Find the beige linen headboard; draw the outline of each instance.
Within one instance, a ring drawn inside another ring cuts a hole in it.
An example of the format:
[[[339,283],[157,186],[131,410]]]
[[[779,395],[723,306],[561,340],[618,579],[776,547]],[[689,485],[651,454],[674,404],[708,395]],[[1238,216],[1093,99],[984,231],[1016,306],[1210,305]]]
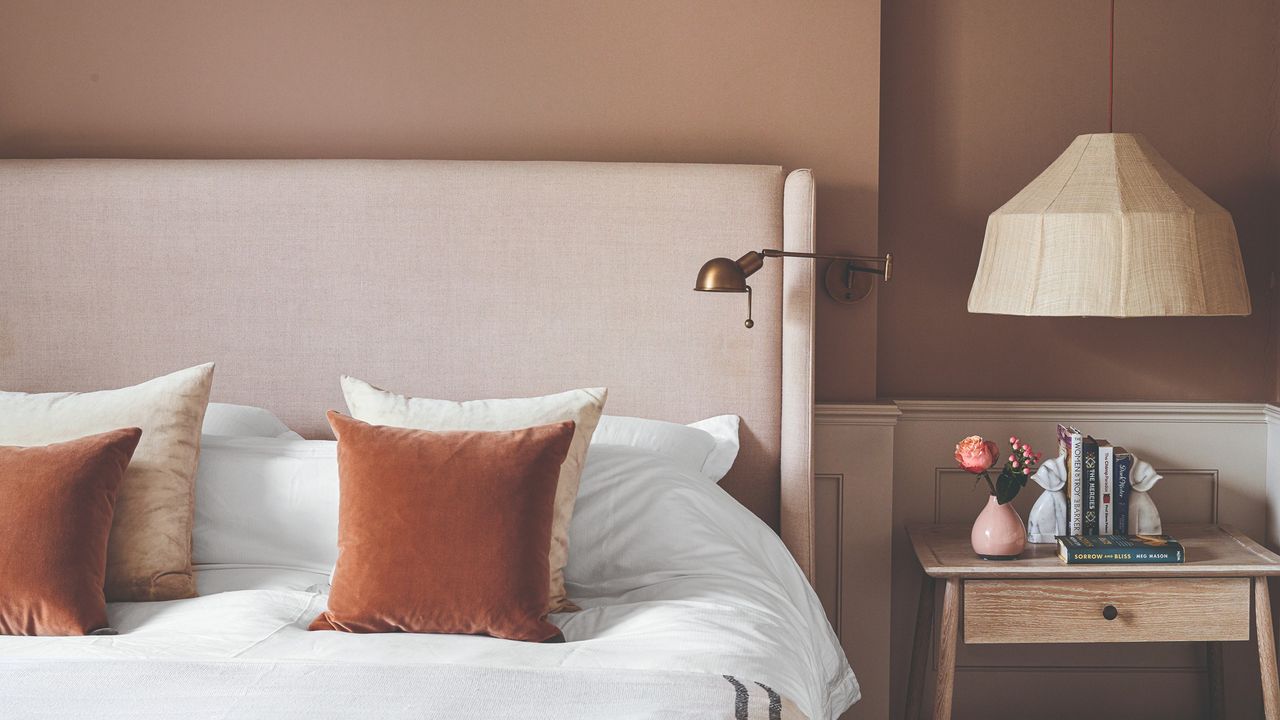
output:
[[[785,175],[773,166],[327,160],[8,160],[0,169],[0,390],[85,390],[126,385],[200,362],[216,361],[214,399],[267,407],[305,436],[328,436],[324,410],[344,407],[337,377],[346,372],[402,393],[455,399],[533,395],[599,384],[611,389],[606,412],[686,422],[725,412],[743,416],[743,450],[724,487],[782,534],[807,572],[812,564],[811,467],[813,271],[807,262],[769,265],[754,278],[756,328],[744,329],[745,297],[692,292],[696,270],[709,258],[780,245],[802,251],[812,248],[813,186],[807,170]]]

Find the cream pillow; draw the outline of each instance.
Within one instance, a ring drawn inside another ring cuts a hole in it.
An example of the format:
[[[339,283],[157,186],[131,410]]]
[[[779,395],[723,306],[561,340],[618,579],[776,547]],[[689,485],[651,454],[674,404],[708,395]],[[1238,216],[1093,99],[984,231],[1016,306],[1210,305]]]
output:
[[[119,488],[108,544],[105,591],[107,601],[152,601],[192,597],[196,594],[191,562],[194,492],[201,428],[212,383],[213,363],[209,363],[177,372],[127,388],[94,392],[33,394],[0,391],[0,445],[46,445],[123,427],[140,427],[143,433]]]
[[[549,558],[551,568],[549,606],[551,613],[578,609],[567,598],[564,587],[563,571],[568,559],[568,530],[590,441],[601,416],[607,395],[606,388],[579,389],[542,397],[511,399],[496,399],[459,402],[408,397],[388,392],[353,377],[342,376],[341,383],[346,403],[352,417],[365,423],[428,430],[469,430],[492,431],[511,430],[572,420],[576,426],[567,456],[561,467],[556,493]]]

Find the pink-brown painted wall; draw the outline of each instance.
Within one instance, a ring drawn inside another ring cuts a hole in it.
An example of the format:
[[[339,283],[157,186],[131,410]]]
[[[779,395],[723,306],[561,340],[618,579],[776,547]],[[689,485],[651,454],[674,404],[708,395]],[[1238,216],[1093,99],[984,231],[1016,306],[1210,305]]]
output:
[[[403,157],[773,163],[814,168],[819,181],[819,246],[826,251],[861,251],[893,250],[899,259],[897,279],[854,307],[819,298],[818,395],[821,401],[854,401],[880,397],[952,397],[1193,400],[1280,400],[1280,301],[1269,285],[1272,268],[1280,270],[1280,104],[1277,100],[1279,7],[1271,0],[1120,0],[1117,11],[1116,128],[1146,133],[1178,168],[1235,214],[1256,308],[1253,318],[1132,320],[1028,319],[968,315],[964,307],[987,215],[1045,167],[1076,134],[1104,129],[1107,1],[899,0],[885,4],[882,36],[880,0],[688,3],[677,0],[406,2],[132,2],[0,0],[0,157]]]
[[[1234,214],[1255,310],[1248,318],[1066,319],[969,315],[965,305],[981,246],[986,217],[1046,167],[1077,134],[1107,130],[1109,0],[1007,2],[1003,0],[896,0],[884,3],[880,242],[899,258],[899,276],[879,295],[878,394],[887,398],[938,397],[1263,401],[1278,397],[1276,298],[1270,282],[1280,243],[1280,162],[1276,96],[1280,88],[1280,5],[1271,0],[1120,0],[1116,7],[1115,130],[1145,133],[1175,167]]]
[[[1274,382],[1272,401],[1280,405],[1280,201],[1276,201],[1272,209],[1276,230],[1273,234],[1274,262],[1270,283],[1273,296],[1273,326],[1271,339]],[[1276,70],[1273,80],[1274,84],[1272,116],[1273,120],[1272,141],[1272,168],[1280,168],[1280,19],[1276,24],[1277,47],[1275,60]],[[1272,179],[1271,197],[1280,199],[1280,180]]]
[[[142,0],[138,2],[3,0],[0,4],[0,157],[375,157],[757,163],[813,168],[819,180],[819,245],[824,251],[875,251],[877,222],[880,0],[822,0],[810,2],[688,2],[684,0],[595,0],[376,2]],[[827,398],[869,398],[875,391],[875,301],[846,309],[821,299],[818,384]],[[723,247],[732,258],[753,247]],[[778,267],[764,270],[778,281]]]

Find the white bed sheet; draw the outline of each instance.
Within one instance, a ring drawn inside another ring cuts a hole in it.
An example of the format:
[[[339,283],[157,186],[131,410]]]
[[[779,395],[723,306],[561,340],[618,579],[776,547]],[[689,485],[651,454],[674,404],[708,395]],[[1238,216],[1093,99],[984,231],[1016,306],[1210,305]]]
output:
[[[39,659],[120,659],[212,662],[336,664],[412,667],[437,664],[530,671],[625,670],[640,676],[729,675],[772,687],[812,720],[836,717],[859,698],[859,688],[817,599],[777,535],[717,486],[640,451],[624,448],[592,449],[571,533],[571,559],[567,574],[569,594],[584,610],[551,617],[566,635],[564,644],[533,644],[470,636],[399,634],[369,635],[306,631],[308,623],[326,607],[324,568],[201,568],[196,578],[202,597],[171,602],[111,604],[108,617],[120,635],[77,638],[0,637],[0,696],[20,683],[28,690],[34,674],[58,675]],[[62,693],[91,692],[63,683]],[[600,675],[601,683],[620,676],[615,672]]]

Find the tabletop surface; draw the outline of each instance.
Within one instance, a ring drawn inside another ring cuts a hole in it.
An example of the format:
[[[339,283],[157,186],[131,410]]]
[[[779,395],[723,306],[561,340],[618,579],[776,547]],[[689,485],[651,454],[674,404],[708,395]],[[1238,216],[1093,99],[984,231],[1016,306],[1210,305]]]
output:
[[[1057,556],[1058,544],[1029,544],[1018,559],[1004,561],[982,560],[973,550],[970,543],[971,526],[959,524],[908,524],[907,531],[916,555],[925,573],[933,577],[960,578],[1064,578],[1109,577],[1248,577],[1280,575],[1280,557],[1229,525],[1166,524],[1163,531],[1184,545],[1186,562],[1178,564],[1141,564],[1067,565]]]

